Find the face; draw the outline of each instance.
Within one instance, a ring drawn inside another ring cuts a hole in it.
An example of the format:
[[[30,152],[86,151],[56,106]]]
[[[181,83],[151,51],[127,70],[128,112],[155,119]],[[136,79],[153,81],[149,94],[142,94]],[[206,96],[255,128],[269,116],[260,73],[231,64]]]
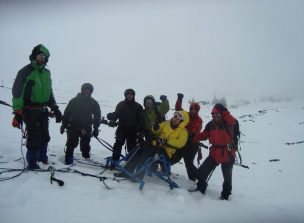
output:
[[[42,53],[41,53],[37,55],[35,61],[36,59],[37,64],[45,64],[46,62],[46,56]]]
[[[86,96],[86,97],[90,97],[92,93],[92,92],[90,88],[85,88],[82,90],[82,94]]]
[[[129,102],[130,101],[134,99],[134,96],[132,92],[127,92],[126,98]]]
[[[177,127],[183,119],[183,115],[181,113],[177,112],[176,111],[173,115],[172,120],[171,118],[171,122],[173,126],[173,127]]]
[[[212,117],[216,122],[220,122],[222,120],[222,116],[221,113],[212,113]]]
[[[148,108],[152,108],[153,106],[153,100],[151,99],[146,99],[145,102],[145,107]]]
[[[190,113],[189,111],[190,115],[191,117],[192,115],[192,117],[196,115],[197,115],[197,111],[195,107],[190,107]]]

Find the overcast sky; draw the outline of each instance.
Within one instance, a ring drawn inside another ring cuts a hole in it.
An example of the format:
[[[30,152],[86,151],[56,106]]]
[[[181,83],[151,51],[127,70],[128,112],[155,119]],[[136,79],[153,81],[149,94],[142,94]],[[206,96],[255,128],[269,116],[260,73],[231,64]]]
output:
[[[55,88],[80,86],[81,82],[93,82],[97,88],[105,89],[109,95],[113,91],[122,91],[126,88],[131,87],[146,94],[158,92],[172,95],[179,91],[197,98],[204,99],[215,94],[221,96],[225,94],[236,95],[298,95],[303,92],[304,50],[304,1],[300,0],[225,0],[162,0],[140,1],[133,0],[85,1],[85,3],[74,3],[77,1],[39,1],[32,3],[22,1],[0,0],[0,21],[1,33],[0,37],[1,81],[12,80],[19,69],[28,63],[28,56],[35,45],[42,43],[49,48],[51,55],[49,62],[49,67],[52,73]],[[175,85],[177,91],[171,92]],[[171,86],[169,91],[167,85]]]

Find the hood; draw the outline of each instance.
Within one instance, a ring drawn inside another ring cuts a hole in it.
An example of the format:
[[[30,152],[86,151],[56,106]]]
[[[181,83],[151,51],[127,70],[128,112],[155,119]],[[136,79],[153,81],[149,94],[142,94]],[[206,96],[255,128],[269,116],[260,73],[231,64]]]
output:
[[[181,112],[184,118],[182,122],[180,123],[178,127],[181,128],[185,128],[186,126],[189,122],[189,116],[188,112],[187,112],[183,110],[182,110],[178,112],[180,112],[180,114]]]
[[[145,108],[146,107],[145,104],[145,103],[147,99],[151,99],[153,101],[153,105],[155,105],[155,99],[152,95],[148,95],[144,98],[143,103]]]

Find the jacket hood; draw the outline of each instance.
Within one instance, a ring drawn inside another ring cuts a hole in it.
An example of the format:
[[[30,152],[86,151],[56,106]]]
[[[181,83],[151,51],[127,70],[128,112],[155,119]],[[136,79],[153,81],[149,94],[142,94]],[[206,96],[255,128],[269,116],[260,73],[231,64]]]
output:
[[[185,128],[186,126],[189,122],[189,116],[188,112],[187,112],[183,110],[177,112],[180,112],[183,116],[184,117],[182,123],[181,121],[178,127],[181,128]]]
[[[151,99],[153,101],[153,105],[155,105],[155,99],[152,95],[148,95],[144,98],[143,103],[145,108],[146,107],[145,104],[146,100]]]

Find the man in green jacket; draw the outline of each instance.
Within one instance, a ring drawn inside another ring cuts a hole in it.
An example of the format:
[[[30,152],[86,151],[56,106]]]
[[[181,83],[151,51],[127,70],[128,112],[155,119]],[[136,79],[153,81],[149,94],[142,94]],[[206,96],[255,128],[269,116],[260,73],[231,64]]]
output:
[[[154,97],[151,95],[147,95],[144,99],[143,103],[144,107],[142,119],[143,124],[142,125],[143,129],[142,131],[144,135],[146,143],[151,143],[156,137],[155,133],[153,133],[152,129],[153,125],[158,124],[166,120],[165,116],[169,110],[169,102],[166,96],[161,94],[160,98],[161,102],[156,102]]]
[[[40,168],[37,162],[41,162],[44,164],[48,164],[47,150],[48,143],[50,139],[49,132],[49,114],[48,106],[51,110],[51,112],[56,118],[56,122],[59,123],[62,119],[62,115],[55,101],[52,89],[52,83],[50,71],[45,68],[50,54],[47,48],[41,44],[39,44],[33,48],[32,52],[29,58],[31,62],[20,70],[17,75],[12,90],[12,96],[13,94],[12,104],[14,116],[12,123],[13,127],[21,128],[23,122],[25,122],[27,134],[27,141],[26,145],[27,149],[26,157],[28,164],[28,169],[32,170]]]

